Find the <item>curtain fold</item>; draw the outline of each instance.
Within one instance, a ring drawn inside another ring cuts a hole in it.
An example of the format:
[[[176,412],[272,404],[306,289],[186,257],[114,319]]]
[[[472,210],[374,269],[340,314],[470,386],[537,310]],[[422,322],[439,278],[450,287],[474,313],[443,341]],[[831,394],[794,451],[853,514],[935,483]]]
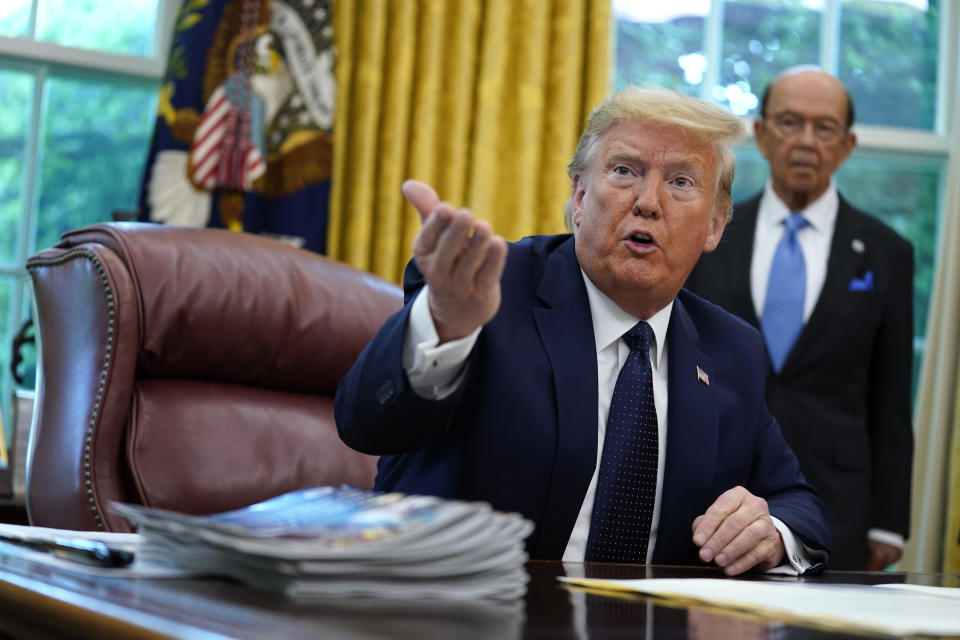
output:
[[[400,195],[402,180],[413,177],[431,183],[445,201],[471,207],[476,215],[491,222],[496,232],[513,241],[525,235],[563,231],[562,208],[570,189],[565,170],[589,109],[608,93],[611,70],[611,10],[607,1],[575,0],[380,0],[334,3],[338,94],[328,241],[328,255],[399,283],[421,221]]]
[[[928,464],[934,455],[947,460],[941,465],[946,467],[945,513],[943,517],[942,536],[942,562],[932,568],[947,573],[960,573],[960,330],[960,257],[955,249],[960,245],[960,180],[955,179],[960,176],[960,121],[954,123],[954,127],[949,176],[956,178],[947,180],[949,186],[946,197],[945,220],[940,254],[944,275],[943,297],[945,310],[941,318],[943,334],[947,336],[942,343],[933,344],[928,352],[943,349],[953,354],[951,375],[944,380],[944,384],[952,393],[952,415],[949,421],[944,420],[946,433],[940,439],[940,448],[928,458]],[[960,65],[957,66],[957,86],[960,87]],[[935,518],[932,524],[936,525],[940,520]],[[926,487],[916,487],[923,492]]]
[[[908,571],[960,573],[960,331],[960,257],[956,250],[960,243],[960,181],[956,177],[960,176],[960,126],[954,123],[949,165],[945,177],[946,187],[933,291],[926,337],[927,341],[915,409],[915,442],[911,511],[911,534],[897,568]],[[957,65],[957,81],[960,88],[960,65]]]
[[[947,509],[943,552],[944,558],[941,569],[943,573],[960,573],[960,381],[958,381],[956,395],[957,400],[954,409],[954,414],[950,439],[951,444],[949,450],[949,474],[947,496]]]

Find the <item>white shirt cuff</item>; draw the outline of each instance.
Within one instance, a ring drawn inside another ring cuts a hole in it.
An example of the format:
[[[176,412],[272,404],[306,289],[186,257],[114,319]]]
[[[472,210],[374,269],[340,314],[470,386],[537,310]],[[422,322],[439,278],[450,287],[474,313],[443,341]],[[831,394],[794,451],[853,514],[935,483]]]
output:
[[[774,525],[780,534],[784,544],[785,549],[784,562],[780,565],[771,569],[767,573],[783,575],[801,575],[814,566],[815,562],[811,559],[804,545],[798,540],[793,532],[778,518],[771,516]]]
[[[465,363],[478,338],[481,327],[466,337],[451,341],[438,346],[439,338],[428,305],[428,287],[424,286],[415,299],[411,308],[404,337],[403,354],[403,366],[413,390],[422,397],[437,400],[445,398],[456,390],[466,371]]]
[[[868,539],[888,544],[902,550],[905,542],[903,535],[902,534],[880,529],[872,528],[868,530]]]

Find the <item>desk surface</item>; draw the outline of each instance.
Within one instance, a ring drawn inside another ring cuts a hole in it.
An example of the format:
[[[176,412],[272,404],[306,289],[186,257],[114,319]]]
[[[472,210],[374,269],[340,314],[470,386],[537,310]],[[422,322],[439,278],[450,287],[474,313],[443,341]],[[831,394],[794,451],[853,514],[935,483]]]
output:
[[[13,637],[210,638],[300,638],[363,639],[388,638],[529,639],[680,638],[835,638],[837,633],[802,628],[700,608],[675,608],[642,596],[620,599],[567,590],[555,578],[565,574],[602,578],[723,577],[718,570],[707,568],[590,564],[565,566],[558,562],[529,562],[530,586],[525,600],[506,605],[489,602],[463,603],[394,603],[378,601],[333,601],[320,604],[297,604],[277,595],[256,591],[230,582],[213,579],[182,580],[104,579],[60,572],[20,556],[0,554],[0,630]],[[894,582],[960,587],[960,575],[881,573],[828,572],[822,576],[796,579],[805,582],[843,582],[863,584]],[[752,580],[764,580],[764,576],[748,576]]]

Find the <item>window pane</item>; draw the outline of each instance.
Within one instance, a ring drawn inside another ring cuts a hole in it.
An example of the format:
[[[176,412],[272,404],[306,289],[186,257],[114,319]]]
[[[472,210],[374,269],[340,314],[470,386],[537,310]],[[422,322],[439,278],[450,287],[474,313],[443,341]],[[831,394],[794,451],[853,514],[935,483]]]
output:
[[[28,37],[30,0],[4,0],[0,5],[0,36],[17,37]]]
[[[836,175],[838,189],[851,204],[876,216],[913,243],[915,252],[914,305],[914,341],[913,384],[915,390],[921,361],[933,279],[938,227],[937,217],[940,182],[945,160],[937,157],[861,149],[856,149]],[[766,162],[751,142],[736,151],[737,162],[733,193],[735,203],[748,198],[763,189],[768,172]]]
[[[0,280],[0,337],[3,341],[4,348],[0,348],[0,372],[5,372],[9,370],[13,334],[19,327],[10,327],[10,314],[9,312],[15,288],[20,285],[20,279],[15,276],[2,276]],[[6,399],[10,397],[7,393],[3,394],[5,406]],[[6,375],[0,374],[0,379],[5,379]],[[10,429],[6,435],[9,437]]]
[[[98,79],[89,81],[52,76],[46,84],[38,212],[37,248],[47,248],[57,241],[62,232],[99,221],[109,220],[114,209],[136,209],[140,183],[155,119],[156,85],[111,84]]]
[[[841,30],[841,49],[838,74],[855,101],[858,122],[873,124],[924,129],[932,129],[935,121],[939,13],[937,3],[924,0],[845,0],[842,5]]]
[[[698,95],[706,67],[706,59],[703,52],[703,32],[706,14],[709,8],[709,0],[689,0],[669,3],[665,8],[661,3],[614,0],[613,9],[617,27],[614,84],[619,89],[631,84],[649,84],[672,88],[689,95]]]
[[[154,37],[156,28],[158,0],[103,0],[80,2],[76,0],[40,0],[38,7],[37,24],[37,39],[55,44],[134,56],[151,57],[154,53]]]
[[[14,260],[20,219],[23,212],[24,171],[26,163],[26,149],[31,113],[33,86],[33,76],[27,73],[9,70],[0,70],[0,263]],[[0,307],[1,314],[5,307]]]
[[[17,281],[11,280],[13,287],[17,283],[21,284],[22,305],[23,309],[19,319],[9,326],[9,334],[3,343],[17,348],[11,350],[11,363],[10,370],[14,378],[13,383],[16,388],[34,390],[36,385],[36,376],[37,356],[35,340],[36,326],[32,321],[31,296],[31,288],[28,284],[28,276],[23,276]],[[13,344],[16,339],[23,340],[18,344]],[[16,361],[16,368],[12,367]],[[5,393],[4,397],[11,397]]]
[[[723,55],[720,71],[719,86],[714,88],[713,98],[739,115],[759,112],[759,103],[763,90],[776,74],[785,69],[798,64],[818,64],[819,58],[821,9],[822,3],[799,0],[786,0],[774,3],[767,0],[735,0],[726,3],[724,14]]]

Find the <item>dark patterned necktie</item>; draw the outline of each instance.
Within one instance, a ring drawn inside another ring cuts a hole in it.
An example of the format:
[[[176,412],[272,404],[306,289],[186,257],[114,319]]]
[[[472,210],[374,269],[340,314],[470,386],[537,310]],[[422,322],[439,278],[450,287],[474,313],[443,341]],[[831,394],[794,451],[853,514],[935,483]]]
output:
[[[586,561],[602,561],[645,562],[656,493],[658,461],[658,425],[653,393],[649,348],[654,333],[647,323],[641,321],[623,336],[631,351],[618,376],[610,406],[585,557]]]

